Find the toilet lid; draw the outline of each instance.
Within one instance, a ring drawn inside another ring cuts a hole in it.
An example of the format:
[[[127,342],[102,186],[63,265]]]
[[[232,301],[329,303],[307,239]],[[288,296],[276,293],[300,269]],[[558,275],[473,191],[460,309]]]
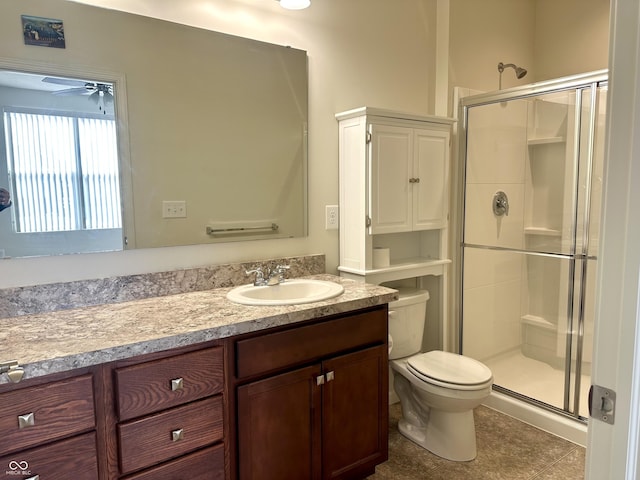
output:
[[[458,385],[477,385],[486,383],[492,379],[492,372],[487,366],[471,358],[460,355],[442,351],[432,351],[410,357],[407,362],[409,370],[418,376],[422,376],[442,382]]]

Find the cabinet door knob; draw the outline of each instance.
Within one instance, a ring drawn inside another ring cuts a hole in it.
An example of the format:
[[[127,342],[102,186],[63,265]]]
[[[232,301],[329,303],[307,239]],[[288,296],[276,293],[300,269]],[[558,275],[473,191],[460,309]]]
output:
[[[331,371],[326,374],[326,381],[329,382],[333,380],[334,380],[335,376],[334,371]]]
[[[183,429],[176,429],[178,430],[173,430],[171,433],[172,437],[172,441],[175,442],[179,441],[184,439],[184,433]]]
[[[323,385],[325,382],[325,376],[323,375],[321,375],[316,377],[316,382],[318,386],[321,385]]]
[[[21,429],[34,426],[35,424],[35,415],[32,411],[30,413],[18,416],[18,420],[19,428]]]
[[[171,390],[174,391],[182,390],[184,386],[184,382],[182,377],[174,379],[171,380]]]

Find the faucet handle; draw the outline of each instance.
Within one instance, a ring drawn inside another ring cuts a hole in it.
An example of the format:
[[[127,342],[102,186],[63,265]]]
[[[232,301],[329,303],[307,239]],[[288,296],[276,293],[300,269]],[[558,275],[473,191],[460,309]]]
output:
[[[274,269],[274,274],[275,274],[279,276],[279,281],[281,282],[285,281],[285,275],[286,271],[290,269],[290,265],[277,265]]]
[[[254,285],[257,286],[264,285],[265,283],[264,276],[264,272],[263,272],[261,267],[257,265],[257,267],[251,270],[247,270],[245,271],[246,275],[256,274],[255,275]]]

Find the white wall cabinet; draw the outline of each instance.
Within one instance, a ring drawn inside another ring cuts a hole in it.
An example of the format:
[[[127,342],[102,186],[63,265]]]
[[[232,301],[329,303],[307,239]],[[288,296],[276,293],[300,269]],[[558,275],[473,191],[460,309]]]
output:
[[[441,275],[448,261],[446,235],[448,220],[450,137],[452,119],[442,117],[414,115],[366,107],[338,114],[340,155],[340,271],[342,276],[355,276],[372,284],[427,275]],[[378,247],[390,248],[390,265],[380,267],[373,263],[373,250]]]
[[[449,146],[450,134],[448,125],[435,127],[431,124],[415,128],[381,123],[369,124],[370,139],[371,203],[368,213],[371,219],[370,234],[393,233],[442,228],[446,226],[448,205],[446,190],[449,167]]]

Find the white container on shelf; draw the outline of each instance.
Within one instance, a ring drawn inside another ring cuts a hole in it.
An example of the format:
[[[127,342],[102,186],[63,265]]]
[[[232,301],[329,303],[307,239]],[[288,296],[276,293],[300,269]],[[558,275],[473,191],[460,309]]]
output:
[[[385,247],[374,247],[372,254],[373,254],[372,260],[373,268],[377,269],[381,268],[385,268],[390,266],[390,249]]]

